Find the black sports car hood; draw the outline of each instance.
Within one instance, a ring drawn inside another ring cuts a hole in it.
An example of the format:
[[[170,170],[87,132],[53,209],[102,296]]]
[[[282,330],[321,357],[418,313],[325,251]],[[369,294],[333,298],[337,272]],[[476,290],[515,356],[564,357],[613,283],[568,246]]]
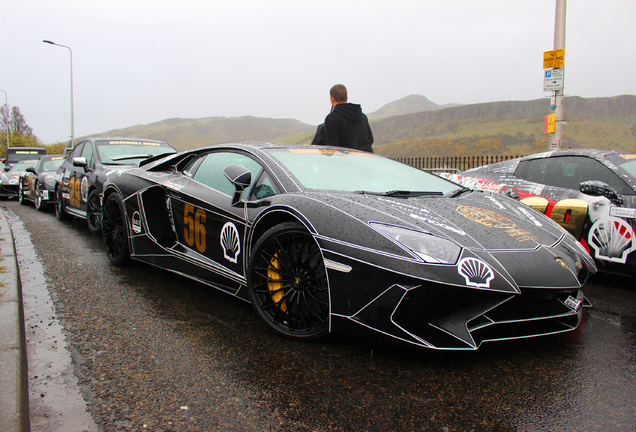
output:
[[[426,232],[451,240],[463,247],[490,250],[506,250],[535,249],[540,246],[552,246],[566,233],[553,221],[525,205],[504,196],[478,192],[467,192],[455,198],[447,198],[432,196],[402,198],[362,194],[329,194],[323,197],[333,206],[340,207],[363,221],[389,224]]]
[[[327,221],[335,219],[328,214],[320,234],[357,244],[364,248],[381,250],[393,254],[400,254],[387,246],[377,235],[367,234],[372,230],[405,246],[429,264],[421,277],[448,281],[465,271],[461,269],[467,260],[477,265],[492,268],[498,274],[507,276],[479,286],[501,291],[516,290],[520,287],[579,287],[586,279],[588,275],[596,272],[596,267],[591,257],[574,238],[551,219],[523,204],[504,196],[474,191],[464,191],[456,197],[429,196],[405,198],[351,193],[309,193],[334,211],[345,213],[367,228],[358,230],[351,225],[341,227]],[[435,261],[443,256],[436,253],[439,249],[422,248],[422,244],[439,243],[426,234],[449,241],[461,248],[461,253],[456,249],[457,254],[445,261]],[[401,241],[405,229],[414,231],[415,248]],[[414,266],[409,269],[404,271],[416,274],[421,271]],[[426,257],[418,254],[432,250],[433,254],[426,253]]]

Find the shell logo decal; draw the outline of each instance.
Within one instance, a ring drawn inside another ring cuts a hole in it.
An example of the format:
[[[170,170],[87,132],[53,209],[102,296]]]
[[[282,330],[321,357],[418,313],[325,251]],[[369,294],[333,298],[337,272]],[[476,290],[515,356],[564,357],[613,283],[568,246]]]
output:
[[[88,182],[88,177],[84,176],[81,181],[81,197],[82,201],[86,202],[87,201],[89,185]]]
[[[600,259],[614,262],[625,263],[629,253],[636,249],[633,229],[625,220],[612,217],[598,219],[590,229],[588,243],[596,251],[596,257]]]
[[[464,277],[467,286],[470,286],[478,288],[490,288],[490,283],[494,278],[494,272],[490,266],[480,259],[470,257],[468,258],[464,258],[458,262],[458,273]]]
[[[231,262],[236,264],[238,256],[240,252],[240,240],[238,231],[235,225],[231,222],[227,222],[223,227],[221,231],[220,243],[223,250],[224,258]]]

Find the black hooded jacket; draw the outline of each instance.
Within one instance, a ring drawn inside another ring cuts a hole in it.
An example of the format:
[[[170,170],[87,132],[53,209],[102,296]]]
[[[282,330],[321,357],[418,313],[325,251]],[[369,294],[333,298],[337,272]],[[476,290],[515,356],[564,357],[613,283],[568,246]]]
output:
[[[374,139],[367,117],[363,112],[359,104],[345,103],[340,103],[335,106],[333,110],[325,119],[325,126],[324,130],[326,138],[326,145],[346,147],[365,151],[373,153],[372,146]]]

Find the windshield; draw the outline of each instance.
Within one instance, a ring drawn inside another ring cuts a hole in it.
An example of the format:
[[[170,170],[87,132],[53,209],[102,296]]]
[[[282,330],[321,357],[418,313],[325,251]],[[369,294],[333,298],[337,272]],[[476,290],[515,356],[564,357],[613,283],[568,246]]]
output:
[[[155,155],[177,152],[176,150],[166,143],[142,141],[126,141],[122,140],[118,141],[111,140],[107,141],[97,141],[97,149],[100,159],[104,164],[127,165],[136,164],[140,161]]]
[[[636,179],[636,154],[626,153],[627,154],[611,155],[614,157],[610,158],[608,157],[611,161],[618,165]]]
[[[24,161],[16,163],[15,164],[11,166],[10,171],[24,171],[29,167],[33,167],[36,163],[38,161],[31,160],[33,161]]]
[[[317,147],[309,147],[305,149],[271,149],[271,154],[286,167],[301,184],[305,188],[310,189],[374,193],[381,194],[399,192],[424,192],[434,194],[444,194],[461,189],[458,185],[437,176],[407,165],[369,153],[356,151],[324,149]]]
[[[63,162],[64,161],[64,157],[59,156],[61,157],[56,157],[49,160],[47,160],[43,161],[42,171],[47,172],[52,171],[56,171]]]

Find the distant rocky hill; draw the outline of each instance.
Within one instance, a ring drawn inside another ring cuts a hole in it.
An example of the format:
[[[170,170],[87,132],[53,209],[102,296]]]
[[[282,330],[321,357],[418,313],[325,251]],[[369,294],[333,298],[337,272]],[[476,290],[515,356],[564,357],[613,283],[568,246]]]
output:
[[[450,105],[440,106],[431,101],[424,96],[418,95],[410,95],[399,100],[386,104],[376,111],[372,113],[368,113],[367,116],[370,120],[375,120],[390,117],[414,113],[438,110],[444,108],[457,105]]]
[[[393,157],[401,156],[448,155],[518,153],[527,154],[548,149],[547,136],[544,132],[544,117],[551,112],[547,99],[528,101],[512,101],[450,106],[439,106],[423,96],[412,95],[385,105],[376,112],[368,114],[375,139],[374,148],[377,153]],[[215,143],[253,141],[293,142],[309,144],[317,127],[292,119],[275,119],[251,117],[210,117],[198,119],[177,118],[105,132],[94,136],[129,136],[167,141],[181,151]],[[624,95],[615,97],[586,99],[578,97],[567,97],[564,104],[567,123],[564,127],[563,147],[611,148],[636,152],[636,96]]]

